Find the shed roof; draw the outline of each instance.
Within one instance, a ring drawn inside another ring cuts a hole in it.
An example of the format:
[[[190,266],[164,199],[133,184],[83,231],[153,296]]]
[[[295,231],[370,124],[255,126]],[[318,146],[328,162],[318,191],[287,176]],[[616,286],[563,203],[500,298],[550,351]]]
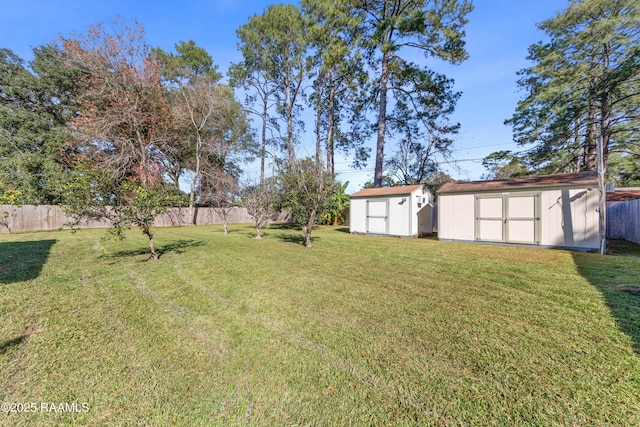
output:
[[[597,173],[593,172],[581,172],[577,173],[540,176],[482,181],[469,181],[451,182],[447,183],[441,187],[438,193],[478,192],[485,191],[510,190],[515,190],[540,187],[555,186],[592,185],[597,185]]]
[[[368,197],[384,196],[401,195],[407,195],[418,189],[420,189],[424,186],[421,183],[416,185],[398,186],[391,187],[371,188],[364,189],[357,192],[351,195],[351,198]]]
[[[607,193],[607,201],[625,201],[629,200],[640,199],[640,189],[621,189],[613,192]]]

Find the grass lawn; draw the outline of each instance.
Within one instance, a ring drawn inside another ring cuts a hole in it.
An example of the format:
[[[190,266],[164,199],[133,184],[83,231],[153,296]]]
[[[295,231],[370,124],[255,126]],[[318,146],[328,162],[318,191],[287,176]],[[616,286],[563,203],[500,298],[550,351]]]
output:
[[[353,426],[453,425],[640,426],[640,294],[640,260],[636,246],[619,246],[614,256],[536,249],[437,242],[433,239],[403,239],[348,235],[343,228],[317,229],[313,249],[304,249],[300,232],[282,227],[269,228],[263,241],[253,240],[250,226],[231,226],[231,235],[224,236],[221,227],[158,228],[155,242],[161,253],[159,262],[146,261],[146,240],[135,231],[123,242],[102,241],[103,230],[0,235],[0,401],[36,405],[35,413],[0,413],[0,426],[54,425],[193,426],[217,425]],[[74,403],[78,412],[51,411],[50,403]]]

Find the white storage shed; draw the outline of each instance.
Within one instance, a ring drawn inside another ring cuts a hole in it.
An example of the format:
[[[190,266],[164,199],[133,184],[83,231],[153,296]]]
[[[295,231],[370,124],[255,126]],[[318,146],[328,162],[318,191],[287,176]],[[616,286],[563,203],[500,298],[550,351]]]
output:
[[[364,189],[351,195],[350,200],[350,232],[355,233],[409,237],[417,237],[432,233],[433,227],[432,215],[434,197],[424,185],[414,185]]]
[[[483,181],[446,183],[438,192],[438,240],[510,244],[535,245],[543,247],[560,247],[582,250],[597,249],[599,245],[599,215],[598,211],[599,195],[596,173],[583,172],[579,173]]]

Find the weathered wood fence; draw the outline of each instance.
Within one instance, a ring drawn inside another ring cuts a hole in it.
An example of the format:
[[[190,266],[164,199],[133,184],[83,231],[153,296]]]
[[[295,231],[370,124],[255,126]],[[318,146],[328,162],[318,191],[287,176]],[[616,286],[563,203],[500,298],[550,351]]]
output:
[[[66,223],[70,222],[71,218],[67,216],[59,206],[41,205],[26,205],[17,207],[10,205],[0,205],[0,231],[5,233],[10,232],[57,230],[64,227]],[[179,208],[172,208],[166,213],[156,218],[154,225],[158,227],[189,225],[189,209],[185,207]],[[195,208],[196,225],[223,224],[223,217],[218,208],[199,207]],[[232,224],[250,223],[254,221],[245,208],[236,207],[232,209],[227,216],[227,223]],[[90,222],[82,224],[82,228],[107,228],[111,225],[106,222]],[[289,218],[285,212],[281,212],[275,222],[287,222]]]
[[[614,239],[623,239],[640,244],[640,198],[635,200],[619,201],[607,201],[607,238]]]

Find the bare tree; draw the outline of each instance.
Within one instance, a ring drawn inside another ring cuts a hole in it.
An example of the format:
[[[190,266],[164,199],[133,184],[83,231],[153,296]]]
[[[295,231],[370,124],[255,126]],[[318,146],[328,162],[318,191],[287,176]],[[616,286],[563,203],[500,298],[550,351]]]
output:
[[[274,216],[274,194],[272,186],[268,179],[264,185],[249,185],[245,187],[242,193],[242,205],[246,208],[248,213],[254,220],[256,232],[256,239],[262,239],[260,230],[271,221]]]
[[[216,84],[204,80],[200,80],[192,84],[181,87],[175,103],[175,112],[178,122],[182,121],[192,131],[187,134],[190,140],[191,155],[188,161],[192,174],[190,185],[189,202],[189,221],[195,225],[194,207],[196,196],[196,191],[202,179],[204,158],[207,150],[207,145],[211,142],[210,133],[211,128],[217,125],[219,119],[218,114],[224,101]]]
[[[224,228],[224,234],[228,235],[228,221],[232,213],[239,203],[239,188],[237,179],[233,176],[222,172],[211,180],[205,180],[200,191],[200,203],[215,207],[215,214],[222,220]]]

